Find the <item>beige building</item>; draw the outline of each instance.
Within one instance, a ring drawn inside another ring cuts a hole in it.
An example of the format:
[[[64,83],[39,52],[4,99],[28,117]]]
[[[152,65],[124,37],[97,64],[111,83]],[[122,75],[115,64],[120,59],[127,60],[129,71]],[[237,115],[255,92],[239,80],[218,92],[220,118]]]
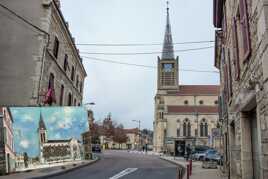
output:
[[[43,105],[82,105],[84,81],[86,74],[79,52],[75,45],[75,41],[69,30],[68,24],[64,19],[63,15],[60,9],[60,0],[21,0],[17,1],[1,0],[0,9],[1,16],[0,17],[0,44],[1,48],[0,59],[0,83],[1,87],[0,92],[0,105],[32,106]]]
[[[155,108],[154,131],[153,147],[155,152],[166,152],[178,155],[184,155],[185,151],[185,147],[189,144],[193,147],[197,145],[208,145],[213,147],[214,143],[213,137],[211,131],[217,127],[218,115],[218,102],[219,86],[209,85],[179,85],[178,69],[179,59],[175,58],[173,46],[170,22],[169,17],[169,9],[167,9],[167,21],[162,58],[158,57],[158,74],[157,93],[155,97]]]
[[[268,179],[268,90],[268,18],[268,11],[267,0],[214,0],[214,26],[217,28],[216,33],[215,66],[220,69],[221,75],[221,110],[220,115],[223,131],[225,170],[229,175],[231,179]]]

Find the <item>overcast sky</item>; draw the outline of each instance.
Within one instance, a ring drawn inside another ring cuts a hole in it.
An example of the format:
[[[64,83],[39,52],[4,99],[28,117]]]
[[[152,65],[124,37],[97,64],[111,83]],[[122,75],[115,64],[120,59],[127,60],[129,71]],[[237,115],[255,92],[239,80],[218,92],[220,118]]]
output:
[[[166,0],[89,0],[61,0],[63,14],[69,23],[70,29],[77,43],[162,43],[164,38],[165,25],[166,21]],[[141,120],[142,128],[153,128],[154,108],[154,98],[156,91],[156,70],[152,69],[101,62],[92,61],[84,58],[83,62],[88,75],[86,79],[84,93],[84,102],[95,102],[96,104],[93,108],[96,120],[103,119],[110,111],[114,120],[123,123],[125,127],[137,127],[137,124],[131,120]],[[173,42],[198,41],[214,40],[214,30],[212,24],[212,0],[170,0],[170,15],[173,38]],[[179,67],[185,69],[216,70],[213,65],[214,49],[206,49],[206,50],[176,53],[179,58]],[[179,76],[180,84],[219,84],[219,75],[211,73],[197,73],[180,71]],[[80,52],[157,52],[162,50],[162,46],[130,47],[107,47],[79,46]],[[151,55],[121,56],[90,55],[81,54],[81,56],[88,56],[123,62],[157,66],[157,54]],[[213,43],[208,44],[182,45],[176,45],[175,50],[213,46]]]

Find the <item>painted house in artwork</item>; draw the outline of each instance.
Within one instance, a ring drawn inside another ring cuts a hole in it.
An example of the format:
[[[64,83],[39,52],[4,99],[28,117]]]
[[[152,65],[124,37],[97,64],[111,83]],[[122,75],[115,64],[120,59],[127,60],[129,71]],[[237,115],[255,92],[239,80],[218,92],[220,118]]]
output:
[[[11,114],[9,108],[0,108],[0,175],[2,174],[6,174],[10,173],[15,172],[15,160],[14,143],[13,124],[13,119]]]

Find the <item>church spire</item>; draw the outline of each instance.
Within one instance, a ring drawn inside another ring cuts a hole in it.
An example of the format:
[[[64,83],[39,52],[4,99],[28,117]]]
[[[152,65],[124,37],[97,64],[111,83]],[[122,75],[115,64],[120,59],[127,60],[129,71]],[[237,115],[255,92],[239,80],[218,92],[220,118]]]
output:
[[[165,33],[163,49],[162,54],[162,59],[175,59],[174,52],[173,42],[172,37],[170,21],[169,14],[169,3],[167,0],[167,21]]]

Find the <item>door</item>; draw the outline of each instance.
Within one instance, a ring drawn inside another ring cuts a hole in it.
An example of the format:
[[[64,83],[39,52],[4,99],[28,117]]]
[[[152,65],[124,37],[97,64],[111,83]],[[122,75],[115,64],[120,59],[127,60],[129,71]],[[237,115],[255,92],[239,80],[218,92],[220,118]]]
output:
[[[260,157],[259,159],[260,153],[260,148],[259,150],[260,145],[258,136],[257,123],[257,119],[256,110],[252,110],[254,111],[250,112],[251,116],[250,115],[251,131],[251,136],[252,152],[252,156],[253,174],[253,178],[255,179],[259,179],[260,177]]]
[[[10,173],[10,154],[8,152],[7,157],[7,173]]]

